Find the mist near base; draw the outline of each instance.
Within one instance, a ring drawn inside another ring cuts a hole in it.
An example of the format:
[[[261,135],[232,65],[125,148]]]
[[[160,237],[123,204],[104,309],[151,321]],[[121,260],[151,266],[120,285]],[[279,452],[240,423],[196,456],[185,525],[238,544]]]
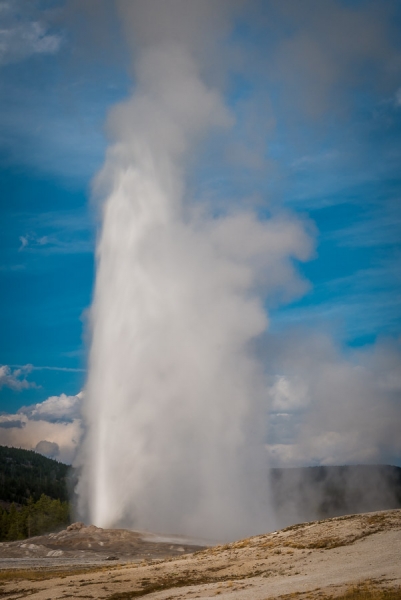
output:
[[[79,515],[102,528],[120,526],[220,540],[233,539],[275,528],[268,486],[268,466],[266,458],[267,395],[263,369],[251,350],[253,340],[266,330],[268,322],[263,299],[271,290],[293,290],[303,286],[292,267],[292,258],[307,259],[312,245],[302,223],[290,216],[277,214],[261,222],[252,211],[237,209],[218,217],[190,201],[184,174],[193,149],[209,132],[229,129],[233,119],[218,89],[209,85],[203,75],[206,67],[202,33],[210,48],[227,26],[234,3],[190,2],[172,1],[155,5],[151,2],[123,2],[119,5],[129,39],[134,38],[135,91],[128,100],[112,109],[107,126],[114,141],[108,150],[105,164],[95,183],[96,194],[103,197],[101,233],[98,240],[96,285],[91,314],[91,346],[83,412],[87,432],[77,461],[83,467],[77,489]]]
[[[320,466],[301,468],[272,469],[270,473],[270,480],[272,491],[272,496],[279,528],[302,522],[308,522],[352,514],[395,509],[401,508],[401,468],[387,465],[346,465],[344,466]]]

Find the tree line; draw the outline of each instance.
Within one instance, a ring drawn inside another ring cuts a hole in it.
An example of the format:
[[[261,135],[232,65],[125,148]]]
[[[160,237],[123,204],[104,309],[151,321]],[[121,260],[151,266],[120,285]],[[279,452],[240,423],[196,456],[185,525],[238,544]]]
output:
[[[70,523],[70,507],[68,502],[50,498],[43,493],[36,503],[31,496],[25,505],[21,506],[12,503],[9,509],[0,507],[0,541],[8,541],[24,539],[43,534],[64,527]]]
[[[70,506],[68,502],[68,480],[70,467],[32,451],[16,448],[0,446],[0,541],[9,541],[27,538],[46,533],[64,527],[70,523]]]

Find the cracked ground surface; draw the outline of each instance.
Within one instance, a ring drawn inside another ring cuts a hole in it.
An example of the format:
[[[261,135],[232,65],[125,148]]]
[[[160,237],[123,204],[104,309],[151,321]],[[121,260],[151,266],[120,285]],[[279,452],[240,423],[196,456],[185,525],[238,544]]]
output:
[[[150,600],[203,599],[219,596],[227,600],[263,600],[282,597],[317,599],[326,596],[334,597],[351,585],[369,581],[372,585],[401,589],[401,510],[392,510],[337,518],[292,526],[283,530],[189,553],[194,548],[179,546],[170,545],[176,554],[167,558],[153,555],[147,550],[147,558],[136,555],[135,561],[108,563],[104,560],[90,563],[73,557],[61,559],[50,564],[48,558],[39,558],[28,568],[15,556],[13,567],[0,570],[0,598],[14,599],[28,597],[34,600],[49,600],[65,598],[85,598],[117,600],[145,597]],[[102,532],[98,530],[98,544],[102,539]]]

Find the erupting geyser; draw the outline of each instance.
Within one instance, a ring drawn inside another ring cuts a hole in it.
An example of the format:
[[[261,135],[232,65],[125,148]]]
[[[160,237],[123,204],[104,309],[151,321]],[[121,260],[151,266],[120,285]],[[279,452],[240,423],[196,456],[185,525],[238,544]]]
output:
[[[261,367],[251,352],[249,343],[266,329],[267,321],[260,290],[273,261],[290,271],[289,256],[304,253],[306,235],[299,223],[279,217],[261,222],[251,212],[234,212],[218,218],[192,208],[186,197],[183,173],[189,149],[211,128],[229,127],[232,119],[219,93],[204,82],[191,35],[210,11],[216,19],[213,2],[158,2],[159,20],[157,41],[148,18],[153,3],[121,3],[129,27],[131,16],[141,41],[135,56],[136,87],[131,99],[115,108],[108,121],[114,140],[96,184],[106,197],[102,210],[102,229],[98,242],[96,288],[91,312],[92,336],[84,411],[88,431],[79,457],[83,467],[78,489],[81,514],[98,526],[123,526],[218,539],[227,539],[268,530],[272,524],[267,485],[267,463],[264,449],[267,411],[265,385]],[[174,30],[171,11],[180,23]]]

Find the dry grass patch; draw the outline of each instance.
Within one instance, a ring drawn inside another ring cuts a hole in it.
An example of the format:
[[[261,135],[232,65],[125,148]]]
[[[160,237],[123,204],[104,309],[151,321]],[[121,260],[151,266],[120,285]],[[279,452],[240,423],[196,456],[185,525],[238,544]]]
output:
[[[184,576],[176,574],[170,574],[148,584],[149,579],[145,579],[137,583],[143,588],[130,591],[118,592],[114,593],[107,597],[107,600],[129,600],[148,595],[156,592],[170,590],[175,588],[200,586],[215,583],[230,587],[239,579],[244,580],[259,576],[268,577],[272,574],[270,571],[262,570],[254,570],[248,573],[222,576],[220,577],[210,573],[212,571],[220,570],[224,567],[215,567],[214,569],[210,569],[208,573],[192,574],[188,574]]]
[[[91,567],[71,569],[65,569],[63,568],[51,570],[45,569],[13,569],[0,571],[0,585],[13,581],[20,581],[24,580],[35,581],[42,581],[57,578],[65,578],[71,576],[82,575],[99,572],[109,571],[118,567],[100,566],[102,567]]]
[[[335,600],[401,600],[401,587],[393,588],[379,588],[375,586],[364,584],[350,587],[345,593],[335,597]],[[333,597],[328,597],[327,600],[332,600]]]
[[[344,592],[335,595],[327,594],[320,589],[317,589],[312,592],[296,592],[283,595],[278,598],[268,598],[267,600],[401,600],[401,587],[391,588],[386,588],[378,587],[377,585],[364,583],[364,584],[355,585],[350,587]]]
[[[19,598],[23,598],[27,597],[38,591],[35,589],[16,589],[12,590],[4,591],[6,590],[0,590],[0,598],[4,597],[9,598],[11,597],[9,596],[17,595],[14,597]]]
[[[366,524],[370,526],[372,525],[383,526],[386,524],[386,519],[387,521],[386,515],[382,514],[372,514],[374,515],[367,516],[365,519]]]
[[[376,590],[362,589],[350,590],[343,596],[341,600],[400,600],[401,596],[401,590],[399,587],[398,589]]]

